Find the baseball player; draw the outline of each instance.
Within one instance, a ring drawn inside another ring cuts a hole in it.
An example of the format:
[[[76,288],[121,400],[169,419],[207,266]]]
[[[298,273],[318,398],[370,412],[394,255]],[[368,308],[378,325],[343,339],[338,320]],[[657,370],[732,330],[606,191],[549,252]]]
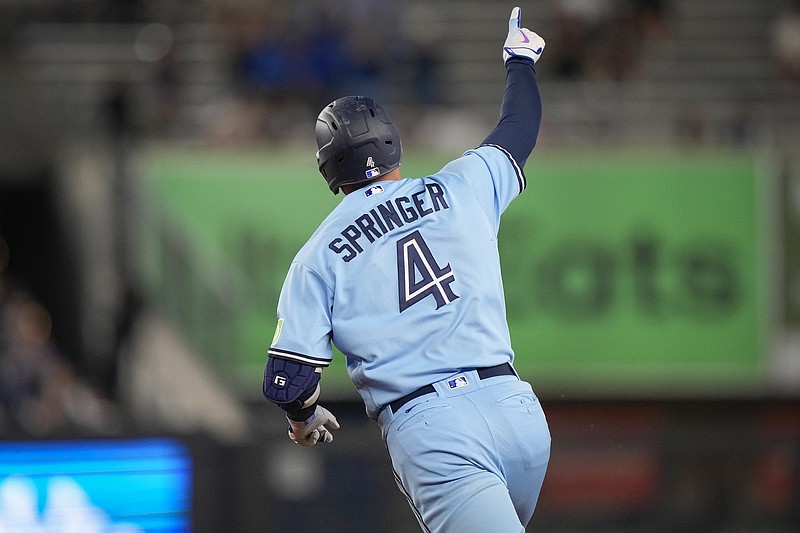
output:
[[[535,145],[541,120],[541,102],[533,69],[545,46],[543,38],[520,25],[520,8],[513,8],[502,53],[508,74],[499,123],[482,144],[428,177],[409,179],[400,177],[401,141],[386,111],[370,97],[350,96],[335,100],[321,111],[316,123],[317,163],[333,194],[343,189],[345,196],[297,254],[290,267],[278,303],[278,322],[265,369],[263,395],[286,411],[291,439],[303,447],[334,440],[331,430],[340,428],[335,416],[319,404],[321,372],[333,360],[332,342],[346,357],[348,374],[366,405],[367,415],[379,423],[400,489],[407,496],[424,532],[523,532],[534,511],[550,455],[550,436],[544,413],[530,385],[516,375],[506,316],[497,241],[501,213],[527,187],[523,168]]]

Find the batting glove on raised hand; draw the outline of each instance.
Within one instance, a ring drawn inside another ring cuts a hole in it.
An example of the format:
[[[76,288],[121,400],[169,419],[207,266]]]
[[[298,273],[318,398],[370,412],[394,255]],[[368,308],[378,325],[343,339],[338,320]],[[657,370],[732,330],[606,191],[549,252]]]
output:
[[[340,428],[338,421],[328,410],[321,406],[317,405],[314,412],[305,421],[296,421],[287,417],[289,425],[288,434],[290,439],[296,443],[304,447],[312,447],[318,442],[332,442],[333,436],[330,430]]]
[[[509,29],[507,37],[503,47],[503,58],[504,62],[513,57],[523,57],[531,59],[535,62],[538,61],[545,46],[545,41],[537,34],[526,28],[520,28],[520,21],[521,11],[519,7],[515,7],[512,11],[509,21]]]

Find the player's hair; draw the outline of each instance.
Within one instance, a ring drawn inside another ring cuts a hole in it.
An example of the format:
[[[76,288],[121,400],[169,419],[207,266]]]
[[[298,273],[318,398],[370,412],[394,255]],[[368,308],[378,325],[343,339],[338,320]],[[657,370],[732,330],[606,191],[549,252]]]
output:
[[[320,112],[316,123],[317,161],[319,169],[333,193],[337,194],[340,187],[346,185],[357,185],[371,181],[399,167],[402,159],[402,149],[399,136],[391,120],[386,112],[374,99],[362,96],[346,96],[333,101]]]

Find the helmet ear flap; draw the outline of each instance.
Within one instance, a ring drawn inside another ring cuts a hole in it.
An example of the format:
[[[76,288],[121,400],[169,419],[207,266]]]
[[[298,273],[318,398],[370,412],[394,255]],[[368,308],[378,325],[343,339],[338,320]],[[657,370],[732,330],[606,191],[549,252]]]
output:
[[[316,125],[317,161],[320,171],[335,195],[342,185],[356,185],[370,181],[399,167],[402,159],[402,149],[399,136],[391,120],[385,110],[373,99],[360,96],[348,96],[336,100],[324,108],[318,117]]]

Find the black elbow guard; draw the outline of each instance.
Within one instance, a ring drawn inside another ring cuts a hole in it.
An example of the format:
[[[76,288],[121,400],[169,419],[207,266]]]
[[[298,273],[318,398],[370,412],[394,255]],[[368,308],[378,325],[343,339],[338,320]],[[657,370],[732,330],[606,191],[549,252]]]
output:
[[[266,399],[278,405],[285,410],[290,411],[301,409],[304,405],[315,393],[321,377],[321,368],[298,362],[270,356],[266,364],[262,389],[263,394]]]

